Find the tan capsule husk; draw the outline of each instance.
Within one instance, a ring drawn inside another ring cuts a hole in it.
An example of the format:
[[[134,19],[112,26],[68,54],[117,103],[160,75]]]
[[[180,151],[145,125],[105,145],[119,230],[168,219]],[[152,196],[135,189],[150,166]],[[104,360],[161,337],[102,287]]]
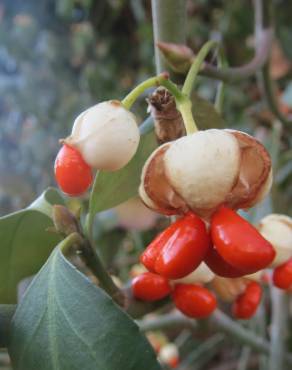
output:
[[[276,256],[272,264],[273,268],[289,260],[292,256],[292,218],[288,216],[279,214],[270,214],[262,219],[258,225],[258,229],[262,236],[272,244],[276,252]]]
[[[181,113],[177,109],[174,97],[171,95],[167,89],[160,87],[151,94],[147,100],[148,104],[148,110],[153,118],[154,122],[154,127],[157,140],[159,144],[161,144],[178,139],[186,134],[185,128]]]
[[[206,284],[213,280],[215,276],[215,275],[203,261],[195,270],[188,275],[180,279],[171,280],[172,285],[173,284]]]
[[[171,143],[166,143],[155,150],[147,160],[143,168],[141,178],[141,184],[139,190],[140,197],[146,205],[150,208],[166,215],[177,214],[181,214],[187,211],[188,208],[184,200],[174,191],[165,174],[164,159],[164,155]]]
[[[236,278],[225,278],[217,276],[214,276],[216,277],[212,280],[211,285],[217,295],[225,302],[231,302],[235,301],[237,297],[245,291],[246,287],[250,281],[250,280],[244,277]]]
[[[100,103],[88,109],[79,115],[76,119],[73,126],[71,135],[63,141],[76,148],[80,153],[87,164],[92,167],[99,170],[104,170],[115,171],[125,166],[135,154],[138,147],[140,136],[135,116],[129,111],[122,106],[121,102],[112,100]]]
[[[272,178],[271,161],[268,153],[261,143],[252,137],[239,131],[211,129],[212,130],[200,131],[170,143],[165,144],[158,148],[152,154],[144,166],[141,180],[140,195],[145,204],[151,208],[165,214],[181,214],[191,209],[198,215],[208,220],[213,212],[223,204],[234,209],[248,208],[256,204],[267,194],[270,189]]]
[[[272,183],[272,174],[271,159],[269,154],[263,145],[253,137],[243,132],[232,130],[225,130],[234,135],[237,140],[240,147],[241,156],[241,160],[238,180],[227,198],[227,204],[234,209],[246,209],[251,207],[260,202],[267,194],[270,190]]]

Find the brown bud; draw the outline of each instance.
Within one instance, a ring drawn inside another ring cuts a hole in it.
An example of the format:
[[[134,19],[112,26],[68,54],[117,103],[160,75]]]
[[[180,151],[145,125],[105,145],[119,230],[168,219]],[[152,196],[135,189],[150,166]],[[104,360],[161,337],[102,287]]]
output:
[[[182,117],[180,113],[177,109],[174,97],[164,88],[157,88],[153,94],[151,94],[147,100],[149,106],[148,110],[150,111],[153,118],[154,122],[155,131],[158,143],[161,144],[177,139],[180,137],[185,135],[185,128],[184,123]]]
[[[74,232],[79,232],[78,222],[77,221],[73,214],[65,207],[61,205],[54,205],[53,208],[53,220],[56,231],[64,235],[68,235]]]
[[[167,61],[170,66],[175,72],[182,73],[186,73],[189,69],[192,63],[194,56],[193,51],[188,47],[186,45],[170,43],[162,42],[158,42],[156,44]]]

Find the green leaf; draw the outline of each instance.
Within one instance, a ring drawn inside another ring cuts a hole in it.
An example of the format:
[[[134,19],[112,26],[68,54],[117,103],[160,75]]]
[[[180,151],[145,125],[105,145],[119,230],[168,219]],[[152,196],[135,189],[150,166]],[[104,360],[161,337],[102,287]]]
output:
[[[34,202],[29,207],[25,209],[0,218],[0,303],[15,303],[17,299],[17,285],[22,278],[35,274],[45,262],[54,247],[60,239],[57,235],[47,232],[46,229],[53,225],[51,218],[52,204],[63,204],[63,200],[59,194],[55,189],[48,189]]]
[[[14,370],[108,370],[157,370],[161,369],[149,344],[132,319],[117,306],[110,297],[94,285],[72,265],[66,260],[61,251],[62,247],[70,242],[69,235],[55,250],[45,265],[32,282],[16,312],[12,321],[9,351],[12,361]]]
[[[220,114],[216,110],[213,104],[207,100],[201,97],[195,93],[193,93],[191,98],[193,106],[192,110],[195,121],[197,124],[199,129],[202,130],[213,128],[223,128],[227,126]]]
[[[130,162],[123,168],[114,172],[101,171],[97,176],[92,190],[90,204],[90,213],[93,215],[101,211],[114,207],[123,202],[137,195],[140,182],[140,179],[142,168],[145,162],[157,145],[155,137],[153,132],[148,132],[148,133],[141,135],[140,143],[137,152]]]

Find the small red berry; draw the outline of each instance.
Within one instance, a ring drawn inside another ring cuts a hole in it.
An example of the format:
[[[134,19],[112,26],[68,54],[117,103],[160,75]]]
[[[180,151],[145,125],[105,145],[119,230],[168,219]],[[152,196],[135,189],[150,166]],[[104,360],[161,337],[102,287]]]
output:
[[[65,144],[60,150],[56,158],[54,167],[56,180],[58,184],[62,191],[70,196],[77,196],[83,194],[90,186],[92,182],[93,178],[91,169],[83,159],[80,153],[76,149]]]
[[[275,286],[281,289],[287,290],[288,289],[292,286],[292,258],[286,262],[278,266],[274,269],[273,276],[273,282]]]
[[[169,295],[171,291],[171,287],[167,279],[163,277],[156,274],[150,272],[146,272],[136,277],[132,281],[132,291],[135,298],[140,299],[146,301],[154,301],[162,299]]]
[[[214,248],[213,246],[209,248],[204,261],[213,272],[217,275],[222,277],[231,278],[237,278],[246,275],[244,272],[237,269],[226,262],[220,255],[217,251],[215,247]]]
[[[181,312],[190,317],[195,318],[205,318],[212,314],[212,312],[217,308],[217,302],[216,298],[212,292],[205,288],[199,285],[191,284],[179,284],[175,286],[174,291],[172,295],[175,305]]]
[[[262,295],[262,289],[260,285],[256,282],[252,282],[247,285],[245,292],[238,296],[238,297],[234,303],[233,302],[232,311],[234,316],[239,319],[250,319],[255,313],[260,303]]]
[[[156,237],[149,245],[140,256],[140,261],[149,271],[154,272],[155,272],[155,263],[161,251],[164,246],[167,230],[170,228],[168,228],[165,230]]]
[[[204,222],[194,214],[190,212],[185,216],[172,224],[165,230],[150,244],[142,255],[140,260],[148,269],[157,273],[170,279],[178,279],[183,277],[195,270],[204,258],[210,244],[209,237]]]
[[[224,260],[235,268],[248,274],[256,272],[267,267],[272,262],[275,257],[275,251],[272,245],[265,239],[261,235],[253,226],[234,211],[226,207],[222,207],[212,216],[211,227],[211,233],[212,239],[217,251]]]

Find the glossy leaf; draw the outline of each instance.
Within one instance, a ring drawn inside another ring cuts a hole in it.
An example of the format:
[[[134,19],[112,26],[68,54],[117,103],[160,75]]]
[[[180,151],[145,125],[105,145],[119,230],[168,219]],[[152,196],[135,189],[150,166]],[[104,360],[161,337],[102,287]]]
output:
[[[94,370],[115,370],[119,369],[128,370],[159,370],[160,368],[154,353],[146,339],[139,331],[138,327],[130,317],[122,311],[105,292],[95,286],[71,264],[66,260],[61,251],[64,240],[55,250],[47,262],[31,284],[22,302],[18,307],[12,322],[12,326],[9,350],[14,370]]]
[[[140,182],[140,179],[142,168],[146,160],[155,148],[157,146],[155,137],[153,132],[148,132],[147,134],[141,135],[140,143],[137,152],[130,162],[123,169],[113,172],[100,171],[97,175],[92,191],[90,203],[90,212],[93,214],[114,207],[123,202],[137,195]]]
[[[34,202],[27,208],[0,218],[0,303],[15,303],[17,295],[17,285],[22,278],[35,274],[45,262],[54,247],[59,242],[59,237],[55,234],[46,231],[47,228],[53,226],[51,218],[52,204],[62,204],[63,200],[59,194],[55,189],[48,189]]]

